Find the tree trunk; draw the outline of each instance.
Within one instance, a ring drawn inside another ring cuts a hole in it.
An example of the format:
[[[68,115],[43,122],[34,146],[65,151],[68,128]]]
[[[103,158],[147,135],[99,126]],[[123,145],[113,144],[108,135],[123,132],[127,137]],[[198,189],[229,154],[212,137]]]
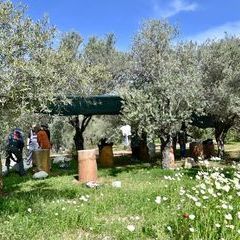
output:
[[[218,157],[223,158],[225,153],[224,147],[225,141],[225,139],[230,128],[233,126],[235,117],[234,117],[227,122],[219,123],[215,126],[215,138],[217,143],[218,153]]]
[[[218,153],[218,157],[223,158],[224,156],[224,144],[223,133],[223,129],[219,127],[215,127],[215,137],[217,144]]]
[[[175,160],[174,156],[174,152],[172,143],[172,139],[170,135],[165,138],[167,139],[161,138],[160,137],[161,141],[161,145],[162,161],[162,168],[165,169],[169,169],[173,167],[174,167]]]
[[[84,139],[83,134],[86,128],[90,121],[92,116],[84,116],[83,120],[82,121],[80,125],[79,117],[77,115],[76,117],[70,120],[70,124],[75,128],[75,134],[73,139],[74,139],[75,146],[77,151],[80,150],[84,150]]]
[[[79,118],[78,120],[78,125],[75,126],[75,134],[73,139],[74,139],[75,146],[77,151],[80,150],[84,150],[84,144],[83,131],[82,133],[81,129],[79,125]]]
[[[56,153],[60,153],[59,152],[61,145],[60,143],[56,142],[54,146],[55,146],[55,149]]]
[[[0,197],[2,195],[3,191],[3,185],[2,172],[2,167],[1,154],[0,156]]]
[[[174,152],[174,156],[176,156],[177,140],[177,135],[175,135],[172,139],[173,150]]]

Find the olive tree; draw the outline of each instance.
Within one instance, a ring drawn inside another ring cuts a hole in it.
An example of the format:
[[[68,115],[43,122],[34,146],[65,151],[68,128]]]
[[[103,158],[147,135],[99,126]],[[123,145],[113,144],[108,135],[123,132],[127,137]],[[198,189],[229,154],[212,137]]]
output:
[[[138,128],[138,131],[143,131],[152,136],[160,137],[162,148],[162,155],[163,159],[162,164],[163,168],[170,168],[170,154],[173,134],[179,129],[183,121],[189,121],[193,110],[199,111],[201,96],[201,87],[200,74],[198,69],[197,46],[191,43],[181,44],[175,45],[173,41],[177,35],[177,29],[164,21],[156,20],[151,20],[144,23],[138,34],[135,36],[131,54],[132,58],[131,65],[129,72],[130,86],[123,94],[124,102],[123,117],[125,121]]]
[[[240,111],[240,97],[239,92],[240,70],[240,39],[236,37],[231,37],[226,35],[224,39],[216,41],[208,41],[201,46],[200,51],[201,61],[202,79],[204,90],[204,95],[206,102],[205,113],[214,121],[215,135],[218,147],[218,155],[223,158],[224,150],[224,144],[227,133],[230,128],[234,126],[235,122],[239,117]]]
[[[9,1],[0,1],[0,77],[1,75],[0,84],[0,118],[1,138],[4,134],[4,130],[8,129],[9,122],[14,122],[24,110],[31,107],[31,103],[34,97],[34,90],[32,93],[31,88],[34,84],[29,76],[29,69],[31,69],[30,74],[34,71],[30,66],[31,65],[30,60],[39,53],[41,53],[43,48],[45,48],[52,35],[52,29],[46,29],[47,23],[45,20],[34,24],[33,21],[25,16],[24,7],[16,7]]]
[[[53,41],[56,36],[56,29],[49,25],[47,18],[35,22],[25,15],[25,6],[19,5],[15,5],[10,1],[0,1],[0,120],[1,138],[10,127],[17,126],[21,126],[21,121],[26,115],[30,115],[35,112],[47,111],[49,105],[54,102],[59,98],[66,102],[66,93],[76,90],[76,86],[70,81],[72,75],[78,80],[78,84],[83,81],[81,77],[81,65],[74,61],[68,48],[64,48],[60,50],[53,47]]]
[[[112,93],[120,82],[122,77],[121,73],[125,63],[125,54],[118,51],[115,46],[115,36],[112,34],[108,34],[105,38],[91,37],[87,42],[82,48],[80,52],[75,48],[78,52],[78,54],[75,54],[79,65],[81,68],[81,79],[84,79],[85,85],[78,86],[85,90],[80,96],[88,96],[95,95]],[[75,131],[74,140],[77,150],[82,150],[84,147],[84,137],[83,135],[90,121],[92,116],[84,116],[80,120],[79,116],[75,116],[70,119],[70,124],[74,127]],[[70,40],[68,37],[68,41],[72,41],[72,37]]]
[[[74,65],[68,63],[68,53],[52,48],[52,42],[55,36],[55,29],[49,25],[47,19],[45,19],[35,22],[26,16],[25,11],[25,7],[13,5],[10,1],[0,1],[0,8],[0,72],[1,77],[0,86],[1,90],[0,94],[1,112],[1,123],[14,122],[21,117],[22,114],[30,113],[37,111],[46,110],[50,103],[55,101],[57,97],[62,96],[73,86],[69,81],[69,77],[66,70],[70,68],[75,70]]]

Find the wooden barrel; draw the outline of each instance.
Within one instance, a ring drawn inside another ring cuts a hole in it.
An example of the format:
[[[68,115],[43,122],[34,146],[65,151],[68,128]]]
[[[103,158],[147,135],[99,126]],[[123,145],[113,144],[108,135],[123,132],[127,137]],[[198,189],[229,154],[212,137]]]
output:
[[[113,165],[113,154],[112,145],[106,145],[108,146],[104,146],[100,151],[99,149],[99,161],[98,159],[100,166],[105,167],[113,167],[114,163]]]
[[[203,152],[204,158],[208,158],[206,159],[210,158],[215,155],[215,153],[214,144],[212,143],[206,143],[204,144],[203,145]]]
[[[199,142],[191,142],[190,145],[190,156],[195,159],[197,159],[199,157],[203,157],[203,144]]]
[[[87,182],[92,181],[96,182],[97,178],[97,171],[96,154],[96,150],[94,149],[90,149],[92,150],[82,150],[78,151],[78,169],[79,181],[84,183]]]
[[[48,173],[48,174],[50,173],[51,165],[50,154],[50,150],[48,149],[39,149],[34,151],[33,152],[32,158],[33,160],[33,164],[36,165],[38,171],[44,171]]]

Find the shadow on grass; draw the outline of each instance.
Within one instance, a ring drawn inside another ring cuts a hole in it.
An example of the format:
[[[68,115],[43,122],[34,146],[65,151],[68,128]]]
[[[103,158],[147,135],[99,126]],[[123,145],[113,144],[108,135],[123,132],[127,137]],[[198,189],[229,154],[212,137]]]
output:
[[[28,169],[27,173],[25,176],[21,176],[16,172],[11,172],[6,176],[3,177],[3,186],[4,186],[3,190],[4,194],[3,198],[7,197],[8,195],[12,195],[15,191],[20,191],[21,185],[21,184],[29,181],[33,181],[33,179],[32,177],[34,173],[32,169]],[[61,169],[58,165],[54,164],[52,166],[51,172],[48,178],[49,179],[62,176],[67,176],[76,175],[77,171],[77,162],[75,161],[71,161],[69,168],[65,169]],[[39,189],[42,187],[46,187],[46,182],[40,182],[38,183],[33,185],[35,189]],[[34,181],[38,181],[40,180],[35,179]]]
[[[74,181],[74,176],[76,173],[76,163],[73,162],[68,169],[59,169],[56,165],[52,167],[52,171],[50,176],[45,180],[32,180],[32,172],[30,169],[27,173],[27,175],[22,177],[17,174],[19,173],[12,172],[4,177],[4,196],[0,198],[0,214],[6,214],[8,215],[15,214],[18,212],[26,212],[28,208],[39,202],[45,203],[58,199],[73,199],[79,195],[79,189],[83,189],[80,184],[79,187],[73,187],[74,183],[65,183],[59,185],[55,185],[52,181],[47,181],[54,177],[72,175]],[[28,182],[32,181],[31,183],[26,185],[23,187],[24,183]]]
[[[76,189],[62,188],[64,189],[56,189],[52,188],[52,186],[45,182],[40,182],[42,183],[35,184],[33,188],[32,188],[27,191],[16,191],[10,194],[3,198],[0,198],[0,214],[6,214],[8,215],[15,214],[18,212],[23,212],[27,211],[28,208],[34,206],[37,202],[39,205],[39,202],[46,203],[46,207],[48,202],[55,200],[58,198],[65,199],[72,199],[78,196],[80,192]]]
[[[147,166],[146,163],[141,163],[143,164],[138,164],[130,165],[119,167],[115,167],[108,170],[109,175],[115,177],[124,172],[127,173],[132,172],[132,173],[137,170],[144,169],[150,169],[154,168],[150,165]]]

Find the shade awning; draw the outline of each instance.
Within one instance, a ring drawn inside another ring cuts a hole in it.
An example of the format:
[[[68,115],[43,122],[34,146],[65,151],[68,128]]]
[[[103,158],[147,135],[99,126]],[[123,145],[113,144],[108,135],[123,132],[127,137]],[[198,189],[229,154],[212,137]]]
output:
[[[74,96],[68,97],[69,101],[70,102],[65,104],[61,102],[57,102],[53,104],[49,107],[50,114],[53,115],[71,116],[72,115],[83,115],[87,116],[96,115],[115,115],[120,114],[120,113],[122,106],[122,98],[118,96],[108,95],[99,95],[101,96],[82,97],[78,96]]]

